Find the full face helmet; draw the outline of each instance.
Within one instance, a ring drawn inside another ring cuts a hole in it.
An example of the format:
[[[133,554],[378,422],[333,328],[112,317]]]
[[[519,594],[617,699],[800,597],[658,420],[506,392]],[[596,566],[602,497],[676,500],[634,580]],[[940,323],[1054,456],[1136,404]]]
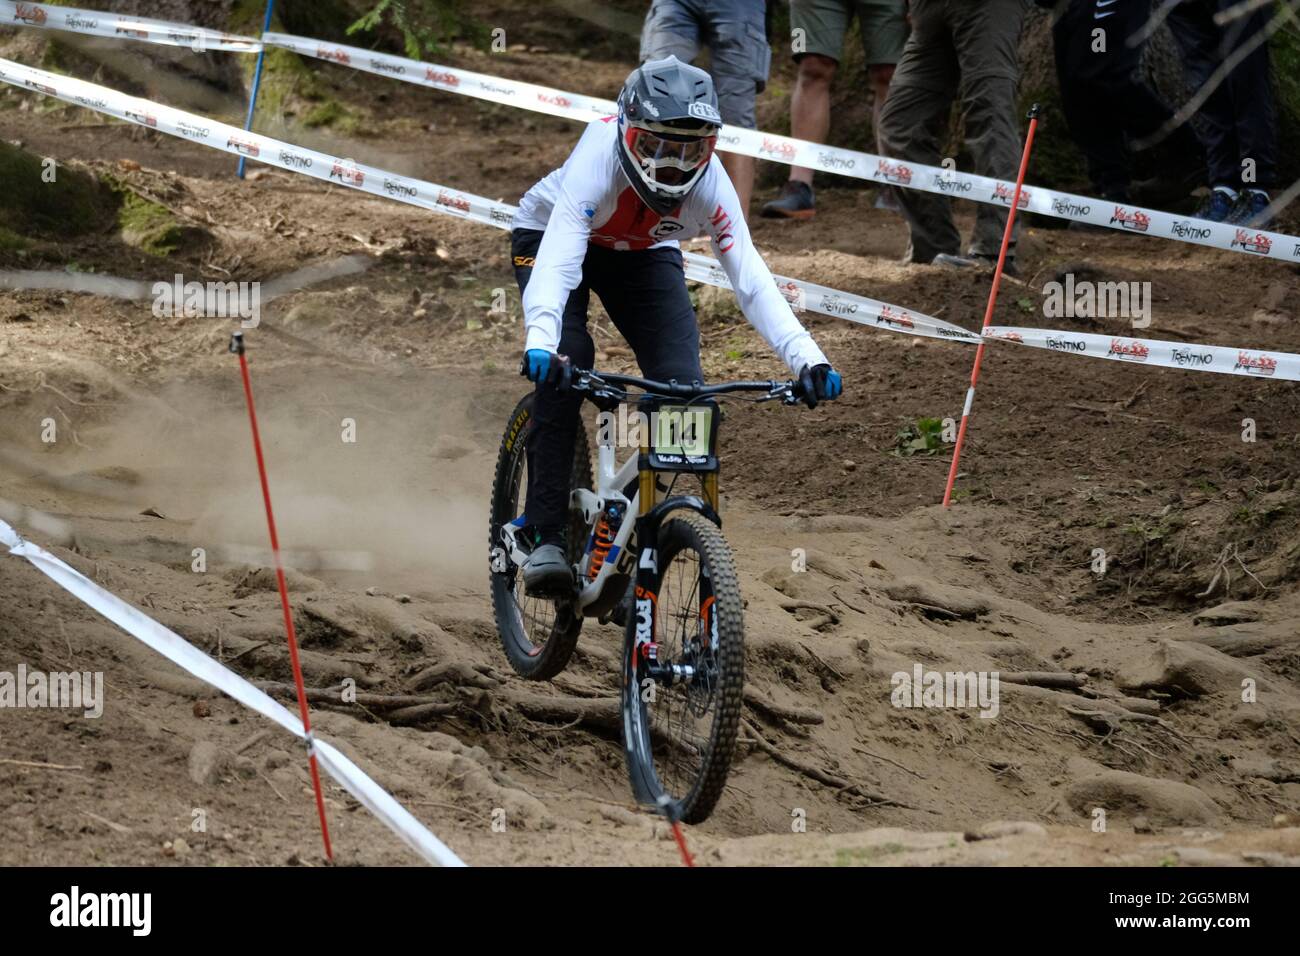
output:
[[[619,137],[617,151],[622,168],[641,199],[653,210],[664,216],[679,207],[704,174],[714,149],[721,122],[716,93],[709,74],[671,56],[643,64],[629,76],[618,99]]]

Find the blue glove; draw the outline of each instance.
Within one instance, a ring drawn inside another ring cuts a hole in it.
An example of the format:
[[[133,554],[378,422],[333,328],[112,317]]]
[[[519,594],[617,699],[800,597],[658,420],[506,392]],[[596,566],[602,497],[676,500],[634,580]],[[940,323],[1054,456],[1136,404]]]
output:
[[[525,353],[520,370],[521,375],[538,384],[548,384],[561,388],[567,387],[570,379],[571,368],[566,360],[560,356],[542,349],[529,349]]]
[[[815,408],[819,401],[827,401],[837,399],[843,392],[841,375],[828,364],[821,364],[811,367],[805,366],[800,374],[800,382],[803,387],[803,398],[808,407]]]

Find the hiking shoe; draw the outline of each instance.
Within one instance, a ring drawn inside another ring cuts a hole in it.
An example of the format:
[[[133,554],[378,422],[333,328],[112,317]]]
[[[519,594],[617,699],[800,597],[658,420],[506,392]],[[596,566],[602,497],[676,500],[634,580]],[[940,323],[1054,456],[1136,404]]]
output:
[[[1267,229],[1272,221],[1267,212],[1271,204],[1270,196],[1266,191],[1257,189],[1246,189],[1241,192],[1226,221],[1232,223],[1258,229]]]
[[[1195,214],[1197,218],[1215,222],[1226,222],[1234,210],[1240,197],[1235,191],[1226,187],[1216,186],[1198,208]]]
[[[943,267],[961,269],[974,268],[992,271],[996,268],[996,257],[975,254],[964,256],[940,253],[932,260],[932,264]],[[1019,277],[1019,271],[1016,265],[1014,257],[1008,256],[1004,264],[1003,274],[1015,278]]]
[[[536,594],[561,595],[572,591],[574,579],[573,572],[563,548],[556,544],[546,543],[540,545],[532,552],[523,568],[524,583],[526,592],[531,595]]]
[[[815,216],[815,204],[813,190],[809,184],[791,180],[786,183],[777,199],[768,202],[762,207],[761,217],[768,218],[809,219]]]

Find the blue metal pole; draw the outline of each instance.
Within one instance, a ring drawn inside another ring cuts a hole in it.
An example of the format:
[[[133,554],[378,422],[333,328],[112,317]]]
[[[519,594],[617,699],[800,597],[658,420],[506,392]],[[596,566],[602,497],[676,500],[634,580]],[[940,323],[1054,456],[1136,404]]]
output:
[[[245,131],[251,131],[262,73],[265,54],[265,47],[258,53],[245,126]],[[263,34],[270,30],[275,0],[268,0],[266,10],[263,29]],[[242,155],[239,160],[237,172],[238,178],[243,179],[245,172],[246,158]]]

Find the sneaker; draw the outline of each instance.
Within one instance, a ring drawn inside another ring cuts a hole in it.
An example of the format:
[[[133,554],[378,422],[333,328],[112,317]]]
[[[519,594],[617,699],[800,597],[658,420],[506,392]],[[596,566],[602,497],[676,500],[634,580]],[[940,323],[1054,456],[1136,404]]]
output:
[[[812,219],[816,214],[813,190],[809,184],[791,180],[786,183],[777,199],[768,202],[762,207],[761,214],[764,218]]]
[[[1236,203],[1226,221],[1232,223],[1258,229],[1267,229],[1273,220],[1267,213],[1272,200],[1266,191],[1257,189],[1246,189],[1241,192]]]
[[[975,268],[993,271],[996,267],[996,257],[974,254],[963,256],[948,254],[939,254],[932,260],[932,264],[943,267],[961,269]],[[1019,271],[1016,265],[1014,257],[1009,256],[1004,264],[1003,274],[1015,278],[1019,277]]]
[[[1239,199],[1238,193],[1228,187],[1216,186],[1198,208],[1195,214],[1197,218],[1215,222],[1227,222]]]
[[[526,592],[531,595],[538,594],[566,594],[572,590],[574,581],[573,571],[564,550],[560,545],[552,543],[542,543],[532,552],[523,568],[523,575]]]

